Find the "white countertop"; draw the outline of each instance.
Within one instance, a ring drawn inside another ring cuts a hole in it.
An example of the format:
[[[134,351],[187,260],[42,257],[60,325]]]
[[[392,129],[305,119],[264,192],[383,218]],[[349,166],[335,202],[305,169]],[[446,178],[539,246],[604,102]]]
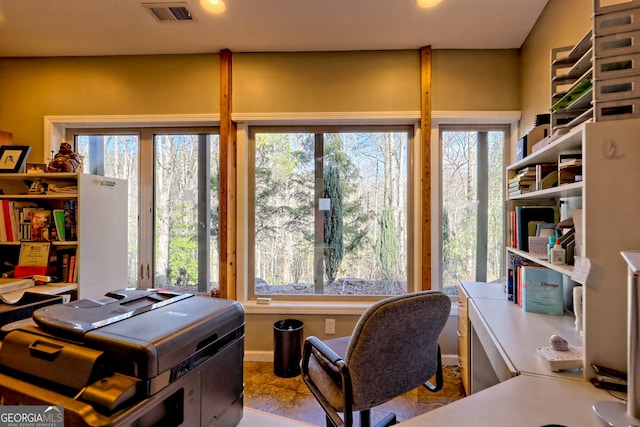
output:
[[[516,377],[462,399],[398,424],[405,427],[444,426],[502,427],[513,426],[542,426],[550,424],[556,424],[569,427],[603,427],[592,409],[593,403],[603,400],[617,401],[604,390],[597,389],[585,381],[576,381],[524,374]]]
[[[484,327],[488,329],[493,339],[493,345],[500,347],[516,370],[516,374],[527,373],[565,377],[583,380],[581,370],[553,372],[544,364],[537,351],[538,347],[549,347],[551,335],[558,335],[566,339],[571,346],[582,347],[582,339],[575,330],[574,318],[570,316],[559,316],[526,312],[520,307],[509,301],[484,298],[476,298],[471,300],[470,309],[470,317],[475,328]]]
[[[498,283],[474,282],[463,282],[458,286],[461,286],[469,297],[473,299],[476,298],[487,298],[507,301],[504,284]]]

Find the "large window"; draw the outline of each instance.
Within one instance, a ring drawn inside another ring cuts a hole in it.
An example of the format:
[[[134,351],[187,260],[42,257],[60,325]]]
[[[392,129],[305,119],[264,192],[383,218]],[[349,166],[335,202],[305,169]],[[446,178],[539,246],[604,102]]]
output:
[[[75,149],[83,158],[83,172],[128,179],[128,224],[128,286],[177,288],[194,292],[208,292],[217,287],[218,267],[217,244],[218,226],[218,133],[214,128],[171,128],[165,129],[142,128],[108,130],[68,129],[67,139],[74,141]]]
[[[252,158],[250,175],[253,179],[252,205],[253,231],[251,237],[252,259],[249,263],[254,284],[249,291],[252,296],[288,294],[361,295],[395,295],[407,292],[408,262],[408,160],[412,128],[398,127],[394,128],[330,129],[253,129],[250,133]]]
[[[504,279],[504,157],[507,129],[498,127],[486,128],[479,127],[471,128],[440,127],[440,134],[442,158],[441,162],[442,178],[442,266],[443,288],[454,288],[459,281],[496,281]]]
[[[180,287],[188,289],[197,285],[201,292],[210,291],[212,287],[217,288],[218,266],[218,155],[219,139],[217,134],[173,134],[162,133],[154,135],[154,187],[155,191],[154,214],[154,287]]]

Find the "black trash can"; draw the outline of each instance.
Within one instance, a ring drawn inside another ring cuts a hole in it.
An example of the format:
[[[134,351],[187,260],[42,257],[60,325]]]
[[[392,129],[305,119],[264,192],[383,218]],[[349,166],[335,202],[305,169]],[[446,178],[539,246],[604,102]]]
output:
[[[301,374],[300,363],[302,352],[303,330],[303,322],[295,319],[285,319],[274,322],[274,374],[280,377],[288,378],[297,376]]]

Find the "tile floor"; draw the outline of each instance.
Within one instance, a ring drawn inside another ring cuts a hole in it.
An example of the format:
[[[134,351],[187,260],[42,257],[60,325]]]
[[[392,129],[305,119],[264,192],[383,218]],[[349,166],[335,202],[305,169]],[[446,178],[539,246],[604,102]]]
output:
[[[245,387],[244,406],[318,426],[325,426],[325,419],[324,412],[308,390],[301,377],[283,378],[276,376],[273,372],[273,364],[268,362],[244,362],[244,377]],[[438,393],[431,393],[423,387],[418,388],[377,408],[372,410],[372,423],[376,422],[390,412],[397,413],[398,423],[466,396],[456,367],[444,367],[445,385]],[[356,425],[360,424],[356,415]]]

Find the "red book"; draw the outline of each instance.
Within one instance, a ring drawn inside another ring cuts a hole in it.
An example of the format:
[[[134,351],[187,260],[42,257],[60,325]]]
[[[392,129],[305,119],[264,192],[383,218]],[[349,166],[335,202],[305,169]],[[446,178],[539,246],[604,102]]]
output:
[[[518,266],[517,269],[517,293],[518,297],[516,302],[518,306],[522,307],[523,284],[522,277],[522,266]]]
[[[3,215],[5,226],[7,237],[7,241],[10,242],[14,241],[13,230],[11,218],[11,212],[10,201],[5,199],[6,200],[2,200],[2,207]]]
[[[76,263],[76,257],[74,256],[70,256],[69,261],[69,262],[68,283],[72,283],[76,281],[75,273]]]

